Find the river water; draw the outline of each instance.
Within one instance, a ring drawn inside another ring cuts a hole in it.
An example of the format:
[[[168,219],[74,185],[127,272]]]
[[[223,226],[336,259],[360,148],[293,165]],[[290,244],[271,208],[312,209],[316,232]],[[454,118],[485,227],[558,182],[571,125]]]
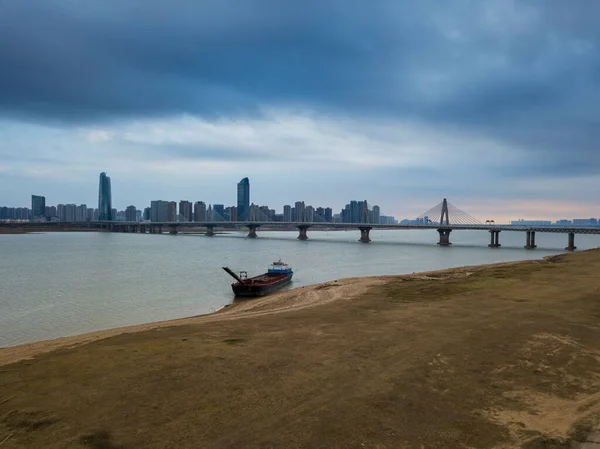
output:
[[[163,235],[104,233],[47,233],[16,235],[0,235],[0,347],[8,346],[122,326],[179,318],[213,312],[232,301],[231,279],[220,267],[229,265],[234,271],[247,270],[250,276],[263,273],[270,262],[280,257],[292,266],[295,273],[292,288],[346,277],[400,274],[470,265],[539,258],[562,252],[567,243],[566,235],[537,233],[537,250],[524,250],[525,234],[517,232],[501,232],[500,237],[501,249],[488,249],[489,233],[482,231],[456,231],[451,234],[452,247],[437,247],[437,233],[433,230],[371,230],[371,244],[358,243],[359,231],[309,231],[309,241],[297,241],[297,232],[259,231],[259,239],[246,239],[246,233],[236,232],[207,237],[203,235]],[[600,236],[576,235],[576,245],[581,249],[600,247]]]

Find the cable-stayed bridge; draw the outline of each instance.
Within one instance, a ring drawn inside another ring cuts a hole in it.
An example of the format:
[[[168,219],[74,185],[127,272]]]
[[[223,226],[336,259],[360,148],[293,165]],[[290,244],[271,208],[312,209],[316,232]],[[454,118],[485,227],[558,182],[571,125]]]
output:
[[[452,231],[467,230],[478,230],[490,232],[490,248],[497,248],[501,247],[499,236],[502,231],[525,233],[525,248],[532,249],[536,248],[535,237],[537,232],[568,234],[566,250],[575,250],[575,234],[600,234],[600,227],[585,226],[531,225],[498,225],[489,220],[484,223],[445,200],[412,220],[404,220],[400,223],[383,223],[376,206],[372,207],[365,201],[358,204],[358,210],[350,208],[343,218],[352,221],[333,222],[327,220],[313,210],[304,211],[293,221],[275,221],[257,207],[251,207],[248,220],[240,221],[229,221],[214,209],[207,214],[206,220],[198,221],[190,221],[181,215],[177,217],[178,221],[150,222],[125,222],[105,221],[68,223],[60,222],[0,223],[0,226],[9,226],[25,228],[62,228],[77,227],[102,228],[117,232],[161,234],[165,231],[175,236],[180,230],[194,228],[206,228],[206,236],[215,236],[215,228],[224,229],[248,228],[248,238],[258,238],[257,230],[267,227],[271,230],[297,228],[299,232],[298,239],[307,241],[309,228],[322,229],[360,229],[360,242],[367,243],[371,241],[369,232],[373,229],[412,229],[435,230],[439,233],[439,246],[451,246],[450,235]]]

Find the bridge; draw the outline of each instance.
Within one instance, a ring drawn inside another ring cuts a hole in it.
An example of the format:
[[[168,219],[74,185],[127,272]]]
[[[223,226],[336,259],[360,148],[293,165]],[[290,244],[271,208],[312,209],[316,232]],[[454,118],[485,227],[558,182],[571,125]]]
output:
[[[450,235],[452,231],[467,230],[478,230],[490,232],[490,248],[497,248],[501,246],[499,237],[501,232],[523,232],[525,236],[525,249],[536,249],[536,233],[558,233],[567,234],[567,245],[564,250],[575,251],[575,234],[600,234],[600,227],[543,225],[533,226],[498,225],[489,221],[483,223],[444,200],[409,223],[392,224],[369,223],[369,207],[365,200],[363,208],[362,221],[358,223],[347,223],[331,222],[318,218],[312,221],[276,221],[268,220],[263,217],[251,216],[249,221],[225,221],[220,217],[216,220],[205,221],[127,222],[104,221],[84,222],[40,222],[2,223],[1,226],[9,226],[25,228],[60,228],[81,227],[106,229],[113,232],[161,234],[165,231],[174,236],[181,230],[188,228],[206,228],[206,236],[215,236],[215,229],[234,229],[245,228],[249,230],[247,238],[258,238],[257,232],[261,227],[278,228],[297,228],[299,232],[298,240],[308,240],[308,228],[345,229],[357,229],[361,232],[359,242],[366,243],[370,242],[370,230],[375,229],[385,229],[400,230],[405,229],[436,230],[439,235],[438,246],[451,246]],[[433,221],[431,217],[439,217],[439,221]]]

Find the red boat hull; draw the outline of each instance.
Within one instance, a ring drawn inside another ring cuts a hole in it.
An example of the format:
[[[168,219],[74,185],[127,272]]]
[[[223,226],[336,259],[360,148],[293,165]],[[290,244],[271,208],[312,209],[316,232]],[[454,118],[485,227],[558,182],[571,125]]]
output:
[[[266,274],[247,279],[242,283],[238,282],[232,284],[232,288],[235,295],[241,297],[254,297],[263,296],[273,292],[283,287],[291,282],[293,274],[282,273],[282,274]]]

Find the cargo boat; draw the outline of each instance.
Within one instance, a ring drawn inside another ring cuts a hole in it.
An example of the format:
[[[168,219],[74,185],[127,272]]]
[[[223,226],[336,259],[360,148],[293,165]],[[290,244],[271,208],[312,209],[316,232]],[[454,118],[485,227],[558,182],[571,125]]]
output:
[[[263,274],[254,277],[248,278],[245,271],[240,272],[239,276],[227,267],[222,267],[225,271],[233,277],[237,282],[231,284],[234,295],[242,297],[251,297],[264,296],[277,290],[290,283],[293,276],[293,272],[292,268],[280,260],[278,260],[270,265],[267,272]]]

